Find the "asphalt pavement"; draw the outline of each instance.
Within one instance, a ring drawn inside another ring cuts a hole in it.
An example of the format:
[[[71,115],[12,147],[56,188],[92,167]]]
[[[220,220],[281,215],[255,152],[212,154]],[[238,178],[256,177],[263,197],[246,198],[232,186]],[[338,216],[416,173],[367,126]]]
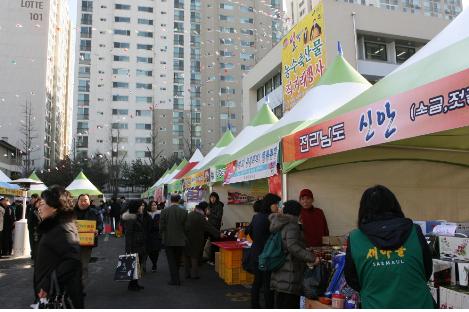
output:
[[[218,276],[213,267],[205,264],[200,268],[200,280],[185,280],[183,268],[181,268],[182,286],[168,286],[169,271],[164,250],[160,254],[157,273],[147,272],[138,283],[146,288],[138,292],[127,291],[127,282],[117,282],[113,280],[118,255],[124,252],[124,238],[116,238],[112,236],[101,236],[98,247],[93,249],[92,261],[89,266],[89,279],[86,291],[85,308],[141,308],[222,309],[244,309],[250,307],[250,290],[248,286],[236,285],[228,286]],[[0,308],[28,308],[33,301],[34,297],[32,286],[33,272],[32,261],[28,258],[19,258],[15,259],[0,259]],[[148,259],[147,270],[151,271],[151,265]]]

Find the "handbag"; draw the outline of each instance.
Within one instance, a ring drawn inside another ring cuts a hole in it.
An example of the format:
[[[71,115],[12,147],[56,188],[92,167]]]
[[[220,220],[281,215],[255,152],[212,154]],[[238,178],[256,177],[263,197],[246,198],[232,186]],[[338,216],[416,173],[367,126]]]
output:
[[[114,281],[130,281],[134,279],[138,279],[138,271],[139,267],[138,260],[138,254],[127,254],[118,256],[118,261],[114,277]]]
[[[56,274],[55,269],[51,274],[50,288],[48,293],[47,298],[41,298],[38,305],[38,309],[74,309],[73,303],[65,290],[61,291]]]

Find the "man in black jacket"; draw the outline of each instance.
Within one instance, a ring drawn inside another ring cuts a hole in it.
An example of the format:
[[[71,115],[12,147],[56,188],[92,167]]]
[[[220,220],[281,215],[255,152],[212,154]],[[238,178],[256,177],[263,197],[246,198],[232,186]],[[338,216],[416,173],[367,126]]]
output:
[[[35,260],[37,245],[39,241],[40,237],[38,230],[38,226],[41,221],[38,211],[37,204],[39,200],[38,194],[32,194],[31,199],[27,208],[26,214],[29,235],[29,239],[31,252],[31,259]]]
[[[4,197],[0,200],[0,204],[5,210],[4,216],[2,246],[1,254],[4,256],[11,256],[13,247],[13,232],[14,228],[15,218],[14,210],[10,203],[10,199]]]
[[[77,220],[83,220],[96,221],[96,230],[100,226],[99,224],[100,220],[94,211],[90,209],[90,199],[88,194],[82,194],[78,197],[77,204],[75,207],[75,213]],[[95,230],[95,246],[80,246],[80,257],[82,265],[82,276],[83,286],[85,286],[88,276],[88,267],[92,252],[93,247],[97,247],[97,235],[98,231]]]

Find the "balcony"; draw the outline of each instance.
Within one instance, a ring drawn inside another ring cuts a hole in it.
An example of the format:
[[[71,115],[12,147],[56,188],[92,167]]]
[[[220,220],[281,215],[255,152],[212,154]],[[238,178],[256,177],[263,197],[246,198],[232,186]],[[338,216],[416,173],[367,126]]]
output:
[[[89,120],[89,114],[77,114],[77,119],[80,120]]]

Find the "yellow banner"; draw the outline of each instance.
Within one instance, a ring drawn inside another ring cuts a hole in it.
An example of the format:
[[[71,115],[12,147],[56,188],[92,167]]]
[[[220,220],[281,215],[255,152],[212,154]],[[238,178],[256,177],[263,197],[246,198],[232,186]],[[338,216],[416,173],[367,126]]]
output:
[[[79,239],[79,245],[82,246],[94,246],[95,234],[96,233],[86,233],[80,232],[78,233]]]
[[[86,220],[76,220],[77,229],[79,233],[95,233],[96,227],[96,221]]]
[[[284,111],[289,111],[306,93],[311,88],[316,84],[324,72],[326,63],[323,5],[321,0],[314,9],[297,24],[289,32],[283,39],[282,62],[282,79],[283,89]]]
[[[10,189],[2,187],[0,187],[0,194],[3,195],[10,195],[19,197],[23,196],[23,191],[20,189]]]
[[[207,170],[198,172],[184,179],[184,188],[186,189],[194,187],[198,187],[200,186],[207,185],[210,181],[210,172],[208,168]]]

